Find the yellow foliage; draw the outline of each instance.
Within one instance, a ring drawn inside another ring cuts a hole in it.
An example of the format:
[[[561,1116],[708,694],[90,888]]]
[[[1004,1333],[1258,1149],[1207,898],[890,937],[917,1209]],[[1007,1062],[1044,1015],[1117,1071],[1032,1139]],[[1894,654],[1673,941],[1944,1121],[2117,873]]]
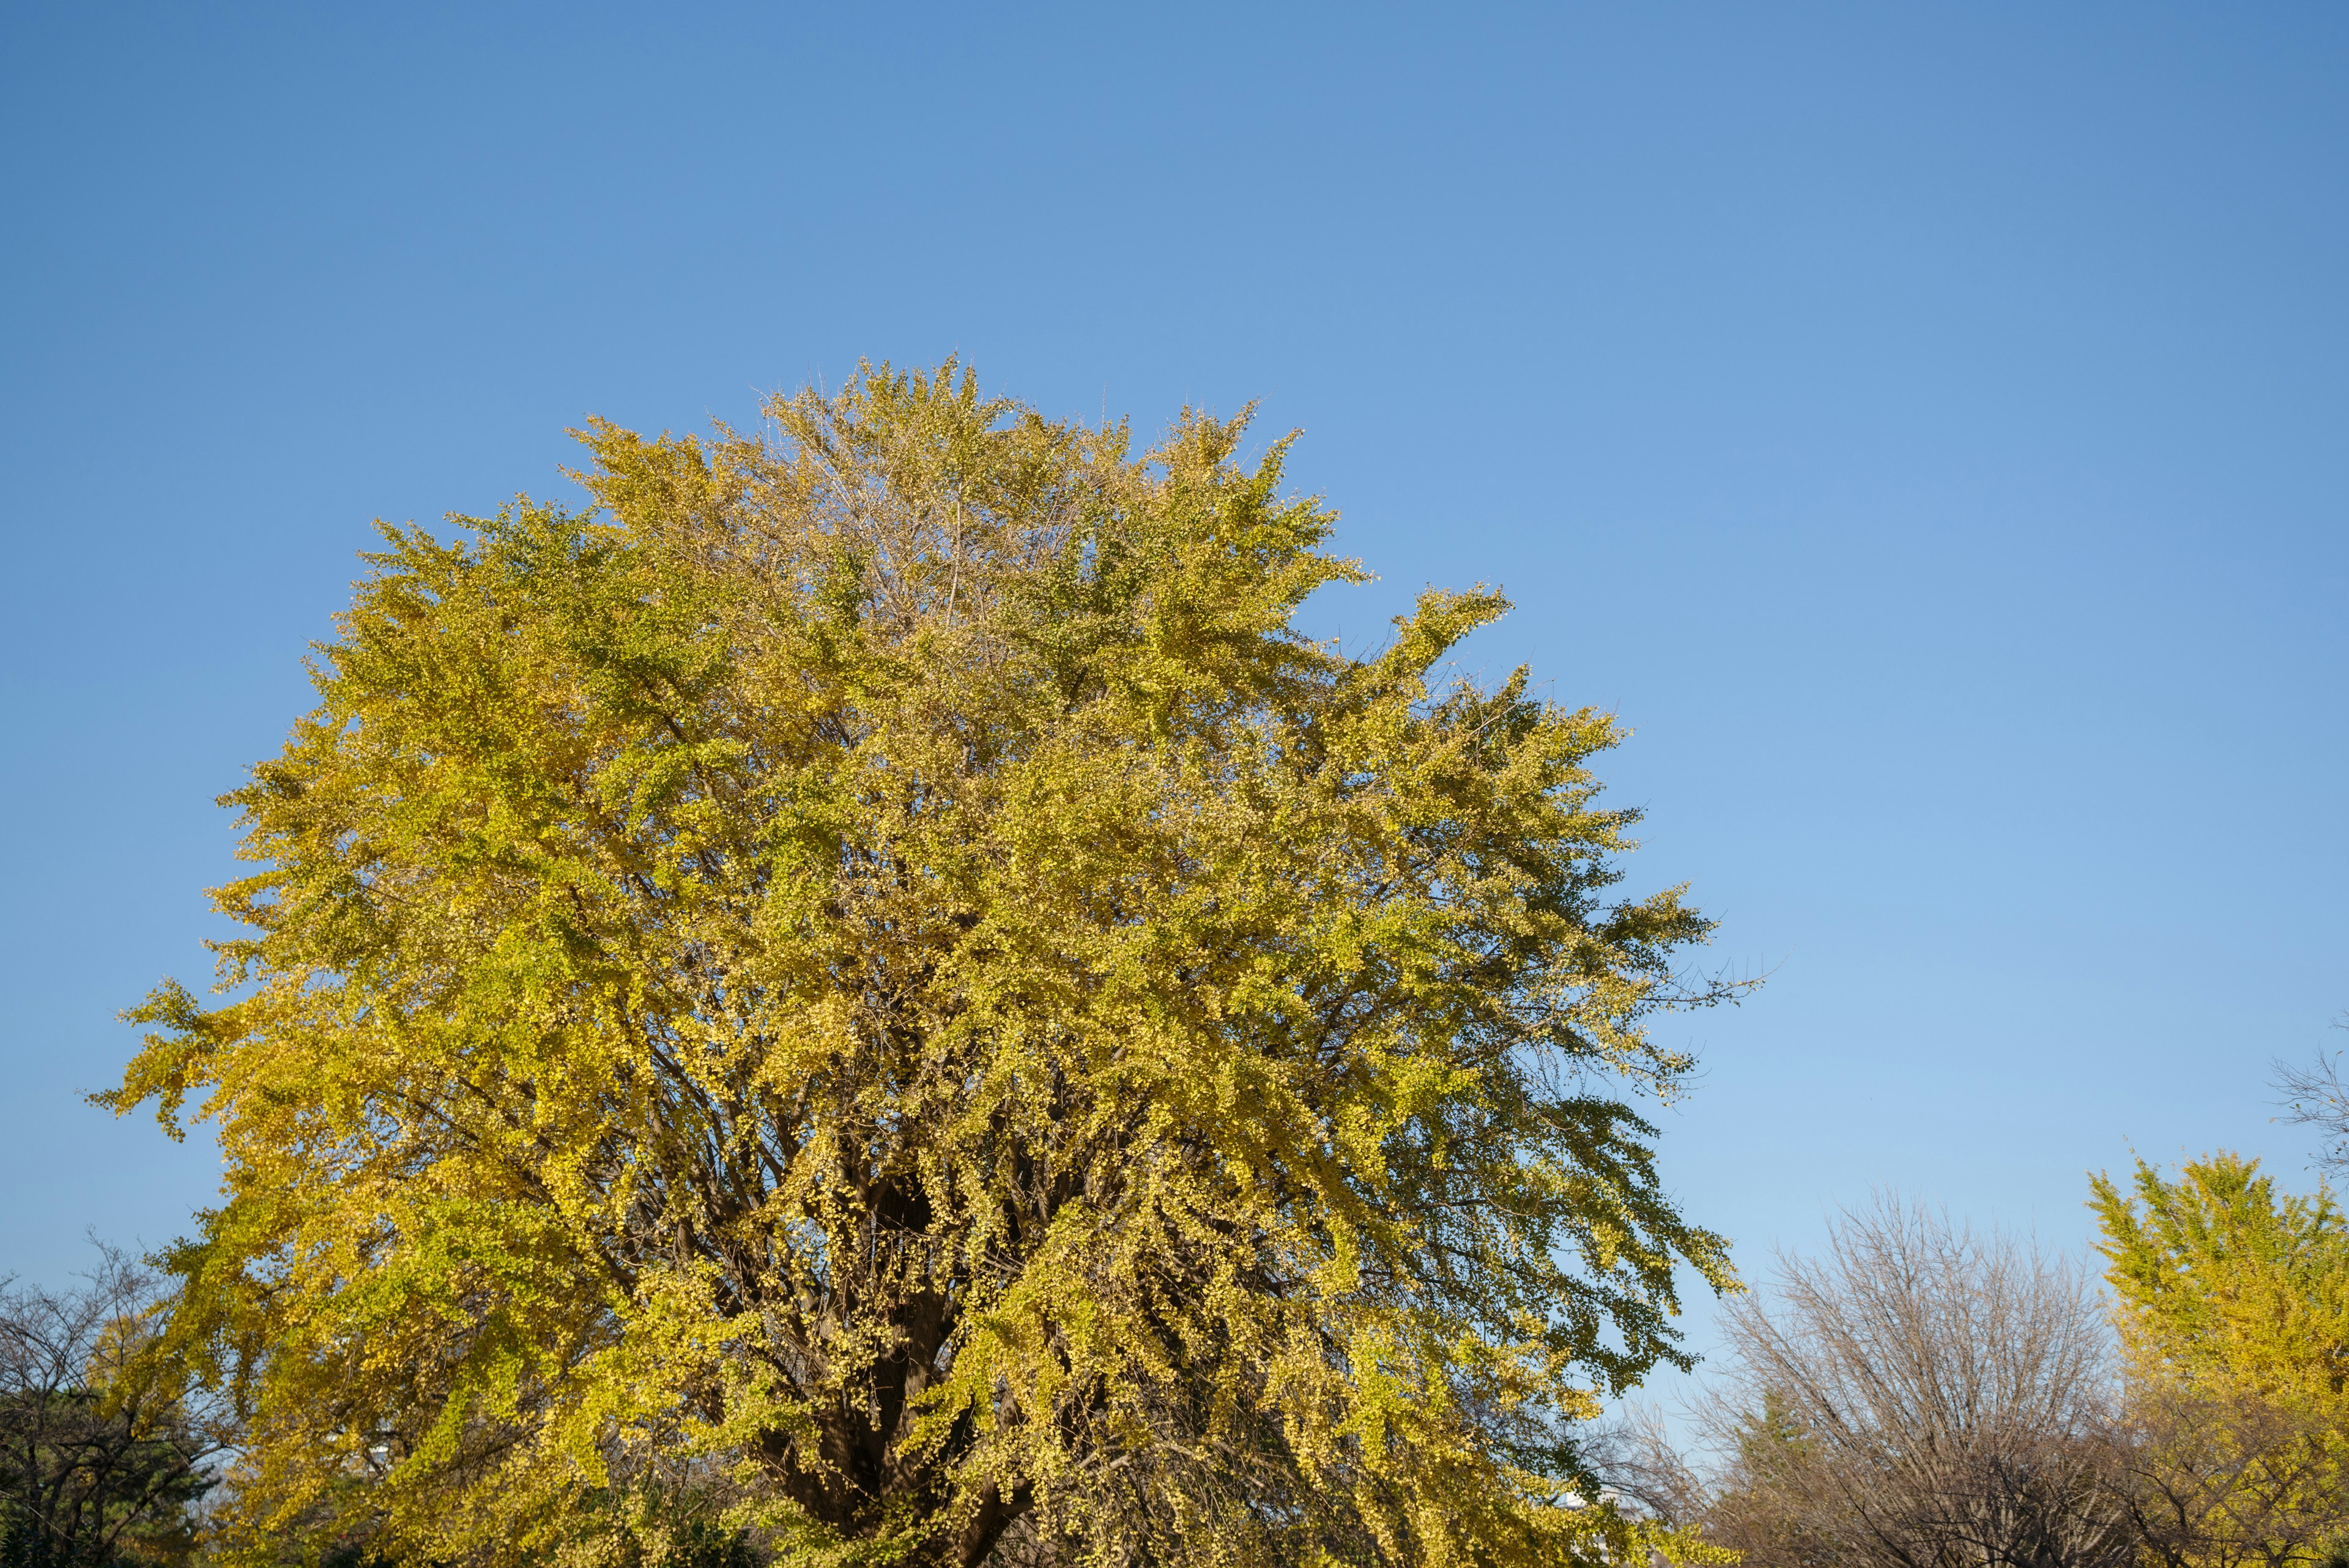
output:
[[[1643,1032],[1653,1010],[1728,994],[1675,982],[1671,955],[1709,929],[1676,892],[1607,902],[1632,814],[1600,808],[1588,761],[1620,736],[1610,717],[1532,699],[1522,670],[1495,689],[1429,684],[1446,651],[1507,607],[1495,592],[1427,593],[1384,654],[1362,661],[1289,628],[1306,596],[1362,573],[1320,552],[1332,514],[1279,490],[1286,442],[1241,465],[1242,423],[1187,414],[1153,452],[987,398],[952,366],[774,400],[771,435],[650,440],[599,423],[585,433],[590,514],[522,501],[454,541],[395,529],[315,667],[320,704],[235,794],[253,873],[215,896],[252,934],[225,946],[218,1006],[167,984],[137,1014],[156,1027],[109,1103],[209,1118],[227,1159],[225,1199],[180,1252],[179,1338],[251,1411],[250,1445],[224,1540],[257,1558],[280,1536],[352,1538],[421,1561],[661,1560],[693,1509],[806,1563],[978,1563],[1006,1532],[1064,1561],[1134,1551],[1188,1563],[1557,1563],[1636,1544],[1612,1510],[1574,1507],[1573,1425],[1676,1348],[1673,1266],[1728,1283],[1723,1243],[1683,1221],[1655,1181],[1650,1128],[1608,1085],[1668,1095],[1690,1064]]]
[[[2282,1196],[2254,1161],[2224,1152],[2185,1164],[2173,1180],[2139,1160],[2130,1195],[2101,1174],[2092,1186],[2141,1434],[2138,1468],[2177,1539],[2168,1556],[2209,1568],[2256,1562],[2268,1567],[2323,1558],[2349,1516],[2349,1450],[2343,1438],[2349,1427],[2349,1229],[2328,1190]]]
[[[2301,1407],[2340,1407],[2349,1367],[2349,1231],[2329,1191],[2278,1197],[2271,1178],[2259,1174],[2256,1162],[2224,1153],[2185,1164],[2174,1181],[2139,1161],[2132,1202],[2107,1176],[2095,1179],[2093,1202],[2103,1226],[2107,1274],[2122,1305],[2120,1322],[2133,1358],[2143,1371]]]

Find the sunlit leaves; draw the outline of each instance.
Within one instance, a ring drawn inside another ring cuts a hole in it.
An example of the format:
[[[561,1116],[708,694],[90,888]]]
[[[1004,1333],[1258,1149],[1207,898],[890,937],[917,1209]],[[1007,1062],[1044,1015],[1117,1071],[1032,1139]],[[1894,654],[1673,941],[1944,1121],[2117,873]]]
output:
[[[255,873],[219,898],[254,934],[225,957],[240,989],[212,1011],[166,987],[118,1105],[202,1096],[229,1159],[228,1198],[185,1254],[186,1325],[250,1391],[255,1441],[234,1518],[249,1532],[371,1529],[386,1548],[440,1558],[638,1552],[666,1508],[703,1509],[807,1562],[977,1561],[996,1545],[1075,1561],[1537,1563],[1586,1555],[1619,1521],[1573,1502],[1572,1424],[1676,1349],[1672,1268],[1725,1280],[1723,1246],[1667,1201],[1623,1088],[1669,1094],[1689,1064],[1644,1033],[1654,1010],[1729,993],[1675,979],[1673,954],[1709,929],[1674,893],[1610,902],[1630,815],[1603,808],[1587,763],[1619,737],[1607,716],[1433,677],[1448,649],[1507,607],[1495,591],[1427,595],[1385,653],[1362,660],[1289,629],[1309,594],[1362,574],[1322,552],[1332,514],[1281,490],[1282,445],[1241,463],[1243,424],[1188,414],[1141,460],[1122,428],[1056,424],[978,392],[954,367],[773,401],[767,433],[651,441],[601,424],[585,432],[591,515],[522,502],[454,542],[394,530],[317,666],[320,705],[235,796]]]

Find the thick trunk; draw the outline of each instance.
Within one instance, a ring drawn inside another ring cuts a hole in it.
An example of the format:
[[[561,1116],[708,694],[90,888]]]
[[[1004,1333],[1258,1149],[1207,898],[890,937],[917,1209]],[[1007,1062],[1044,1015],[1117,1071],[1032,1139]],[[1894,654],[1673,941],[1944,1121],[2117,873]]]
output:
[[[1030,1508],[1032,1501],[1032,1490],[1024,1484],[1015,1488],[1008,1497],[998,1487],[988,1487],[979,1508],[957,1538],[952,1554],[946,1560],[957,1568],[977,1568],[984,1563],[1005,1531]]]

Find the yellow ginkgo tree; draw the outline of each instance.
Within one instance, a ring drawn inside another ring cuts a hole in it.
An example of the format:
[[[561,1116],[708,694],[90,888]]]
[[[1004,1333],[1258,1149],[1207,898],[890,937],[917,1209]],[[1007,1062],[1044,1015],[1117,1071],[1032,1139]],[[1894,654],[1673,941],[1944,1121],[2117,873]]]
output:
[[[1641,1096],[1670,1096],[1690,1063],[1645,1032],[1655,1011],[1732,993],[1676,966],[1709,927],[1675,892],[1613,898],[1631,813],[1601,807],[1588,762],[1620,736],[1608,715],[1431,673],[1459,639],[1507,607],[1495,592],[1426,593],[1382,652],[1357,658],[1291,628],[1307,596],[1362,574],[1323,550],[1333,514],[1281,489],[1283,444],[1240,462],[1243,423],[1186,414],[1154,450],[986,397],[954,366],[774,400],[761,434],[649,440],[600,423],[585,433],[587,511],[523,501],[446,539],[395,529],[315,664],[319,704],[233,795],[253,873],[215,896],[249,934],[225,944],[215,1003],[167,983],[135,1015],[152,1028],[110,1104],[209,1120],[227,1163],[223,1199],[177,1251],[173,1342],[246,1416],[219,1550],[256,1558],[331,1541],[409,1563],[679,1561],[728,1541],[794,1563],[1549,1563],[1634,1544],[1579,1470],[1577,1424],[1678,1348],[1673,1269],[1728,1284],[1723,1241],[1682,1219],[1658,1179]]]
[[[2349,1527],[2349,1224],[2326,1188],[2307,1196],[2281,1192],[2255,1161],[2221,1152],[2185,1163],[2172,1178],[2140,1160],[2129,1189],[2105,1175],[2094,1179],[2093,1198],[2125,1355],[2134,1438],[2129,1450],[2134,1498],[2153,1560],[2178,1568],[2274,1568],[2340,1559]]]

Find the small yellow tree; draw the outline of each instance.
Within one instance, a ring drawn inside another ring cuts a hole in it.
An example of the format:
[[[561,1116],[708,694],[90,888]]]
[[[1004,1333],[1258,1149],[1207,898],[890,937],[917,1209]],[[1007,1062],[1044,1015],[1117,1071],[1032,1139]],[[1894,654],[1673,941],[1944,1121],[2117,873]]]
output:
[[[316,666],[320,705],[234,795],[254,872],[217,897],[252,935],[222,948],[228,999],[214,1007],[167,984],[137,1014],[156,1026],[111,1104],[202,1102],[227,1159],[226,1199],[178,1254],[177,1335],[251,1416],[227,1544],[298,1531],[429,1562],[674,1555],[695,1500],[795,1563],[1561,1563],[1627,1527],[1576,1498],[1575,1424],[1677,1348],[1673,1267],[1727,1282],[1723,1242],[1674,1210],[1624,1089],[1670,1095],[1689,1063],[1642,1032],[1652,1010],[1729,994],[1675,981],[1671,955],[1709,929],[1674,893],[1608,901],[1630,813],[1599,808],[1588,760],[1619,738],[1609,717],[1535,699],[1521,670],[1496,689],[1428,684],[1446,649],[1506,608],[1495,593],[1426,594],[1384,653],[1361,660],[1289,629],[1304,597],[1360,570],[1319,552],[1331,514],[1279,492],[1282,449],[1240,466],[1240,424],[1189,415],[1141,460],[1120,428],[1063,425],[978,393],[952,367],[771,403],[772,436],[648,441],[601,424],[586,434],[591,514],[523,502],[455,542],[396,530]]]
[[[2092,1184],[2137,1412],[2137,1490],[2147,1537],[2158,1554],[2199,1568],[2260,1563],[2273,1568],[2323,1557],[2349,1521],[2349,1229],[2328,1190],[2281,1196],[2254,1161],[2224,1153],[2186,1163],[2173,1180],[2140,1160],[2130,1193],[2102,1174]]]

